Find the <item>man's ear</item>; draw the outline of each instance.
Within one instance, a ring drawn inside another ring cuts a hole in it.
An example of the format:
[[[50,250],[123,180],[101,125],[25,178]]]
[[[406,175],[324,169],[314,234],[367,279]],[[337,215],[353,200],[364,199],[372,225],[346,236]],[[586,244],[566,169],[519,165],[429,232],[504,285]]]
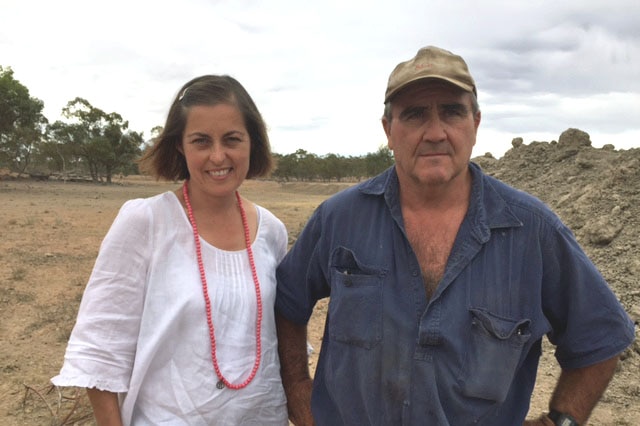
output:
[[[389,138],[390,128],[390,122],[387,118],[386,116],[383,116],[381,120],[381,122],[385,133]]]
[[[390,136],[391,126],[391,121],[385,116],[383,116],[381,120],[382,125],[386,136],[387,138],[387,145],[390,150],[393,150],[392,144]]]
[[[475,115],[474,116],[474,121],[476,132],[477,132],[479,126],[481,121],[481,111],[477,111]]]

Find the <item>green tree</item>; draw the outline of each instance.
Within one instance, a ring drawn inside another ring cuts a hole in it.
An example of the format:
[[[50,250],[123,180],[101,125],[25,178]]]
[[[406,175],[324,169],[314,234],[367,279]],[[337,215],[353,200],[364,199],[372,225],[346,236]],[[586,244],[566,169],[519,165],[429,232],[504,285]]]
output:
[[[351,173],[347,165],[347,160],[342,156],[331,153],[329,153],[322,158],[319,169],[321,178],[326,181],[333,179],[335,179],[339,182]]]
[[[38,148],[45,131],[47,120],[42,113],[44,105],[41,100],[31,97],[27,88],[14,78],[13,69],[0,67],[0,166],[7,166],[20,173],[24,172],[30,163],[33,152]]]
[[[151,138],[152,141],[156,139],[160,136],[164,129],[163,126],[157,125],[152,128],[150,132]]]
[[[380,173],[389,167],[394,164],[394,160],[393,155],[390,149],[386,146],[380,146],[375,153],[370,153],[365,156],[365,164],[366,172],[368,176],[374,176]]]
[[[319,176],[320,159],[316,154],[310,153],[303,149],[298,149],[294,154],[296,161],[296,177],[300,180],[310,181],[315,179]]]
[[[294,176],[294,172],[296,167],[296,160],[294,154],[289,154],[285,155],[274,153],[273,155],[275,167],[272,173],[273,177],[279,180],[288,181]]]
[[[386,146],[381,146],[376,153],[370,153],[365,156],[357,157],[352,156],[348,157],[330,153],[320,157],[303,149],[298,149],[293,153],[284,155],[275,153],[273,155],[275,162],[275,169],[272,174],[275,179],[287,181],[292,179],[309,181],[319,179],[326,181],[333,180],[341,181],[346,178],[360,180],[364,177],[369,177],[379,174],[394,163],[393,155]]]
[[[141,147],[144,141],[142,134],[128,130],[128,123],[117,113],[108,114],[101,110],[92,106],[86,99],[76,98],[63,107],[63,116],[70,120],[69,124],[59,124],[59,131],[73,147],[73,152],[85,160],[92,180],[98,181],[103,173],[107,183],[111,183],[114,173],[127,173],[131,171],[131,165],[135,157],[139,155]]]
[[[83,169],[88,168],[82,152],[82,145],[87,138],[86,129],[79,123],[66,123],[61,121],[57,121],[48,126],[48,141],[43,145],[42,153],[50,164],[50,169],[62,172],[65,177],[70,172],[77,173],[81,173]]]
[[[346,159],[345,169],[348,170],[348,176],[354,178],[359,181],[364,177],[368,177],[367,176],[364,157],[360,156],[354,157],[356,156],[351,156]]]

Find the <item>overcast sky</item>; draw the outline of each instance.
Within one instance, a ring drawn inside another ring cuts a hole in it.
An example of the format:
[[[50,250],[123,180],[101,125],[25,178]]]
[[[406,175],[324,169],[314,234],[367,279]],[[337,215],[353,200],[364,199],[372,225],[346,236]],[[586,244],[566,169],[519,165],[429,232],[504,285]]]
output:
[[[397,63],[411,58],[421,46],[436,45],[464,56],[478,87],[482,118],[474,155],[490,152],[499,158],[510,148],[513,137],[522,137],[525,143],[557,140],[561,132],[572,127],[588,132],[595,147],[611,143],[618,149],[640,147],[640,0],[529,0],[525,1],[471,0],[322,0],[310,3],[300,0],[191,0],[171,1],[112,0],[106,3],[82,0],[0,0],[0,65],[14,69],[14,76],[45,104],[44,114],[51,122],[61,119],[61,108],[77,96],[108,113],[116,112],[129,122],[130,128],[149,137],[151,128],[164,124],[168,108],[180,85],[201,74],[230,74],[239,80],[254,98],[268,125],[273,151],[287,155],[299,148],[321,155],[331,152],[344,155],[363,155],[387,143],[380,121],[387,78]]]

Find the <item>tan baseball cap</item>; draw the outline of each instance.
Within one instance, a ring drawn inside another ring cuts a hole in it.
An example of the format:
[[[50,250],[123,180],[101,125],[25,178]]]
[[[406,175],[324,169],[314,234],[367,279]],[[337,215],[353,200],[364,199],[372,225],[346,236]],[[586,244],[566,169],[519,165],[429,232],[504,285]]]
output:
[[[427,46],[419,50],[414,58],[402,63],[398,64],[390,75],[385,95],[385,103],[394,95],[403,88],[409,84],[416,81],[430,78],[443,80],[453,84],[468,92],[473,92],[477,97],[475,83],[468,69],[467,65],[461,56],[456,55],[449,51],[433,46]]]

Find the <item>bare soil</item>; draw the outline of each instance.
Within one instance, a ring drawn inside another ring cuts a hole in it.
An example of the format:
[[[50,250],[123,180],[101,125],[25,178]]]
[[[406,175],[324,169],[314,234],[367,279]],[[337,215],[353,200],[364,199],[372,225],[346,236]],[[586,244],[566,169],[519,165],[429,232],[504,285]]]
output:
[[[102,239],[123,202],[131,198],[145,197],[176,188],[176,184],[159,183],[138,177],[130,177],[109,185],[18,180],[0,182],[0,396],[0,424],[9,426],[40,425],[94,425],[84,391],[72,388],[52,388],[48,380],[59,371],[68,337],[73,326],[79,302]],[[640,320],[640,242],[640,152],[614,150],[545,142],[514,146],[500,161],[486,156],[475,159],[487,171],[515,186],[535,194],[552,206],[575,232],[588,254],[593,258],[636,323]],[[245,196],[275,213],[286,224],[292,243],[313,210],[321,201],[350,184],[334,183],[278,183],[271,181],[247,181],[241,190]],[[590,425],[640,425],[640,346],[636,343],[623,356],[616,375],[590,421]],[[545,409],[558,372],[553,357],[553,348],[545,341],[545,354],[541,363],[531,409],[532,417]],[[309,364],[314,369],[322,335],[327,304],[322,300],[317,306],[310,325],[310,342],[315,349]]]

